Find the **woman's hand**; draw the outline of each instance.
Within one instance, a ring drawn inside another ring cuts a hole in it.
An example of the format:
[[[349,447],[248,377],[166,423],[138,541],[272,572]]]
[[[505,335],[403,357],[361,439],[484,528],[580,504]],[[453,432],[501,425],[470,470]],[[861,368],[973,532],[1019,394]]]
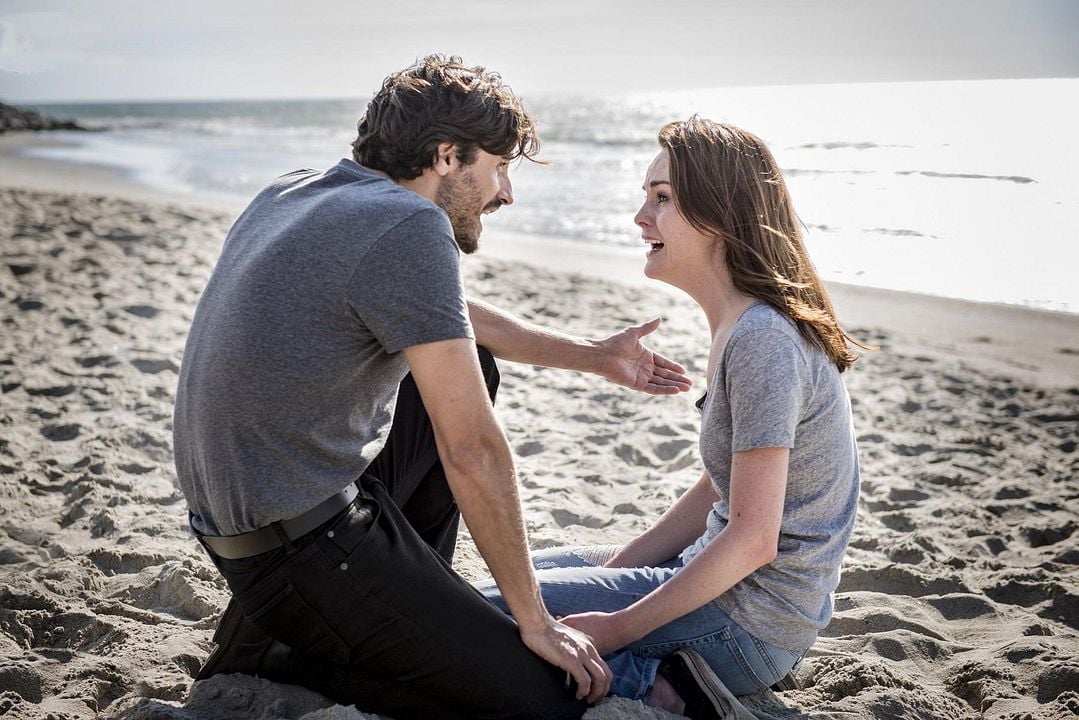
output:
[[[562,623],[578,630],[591,637],[594,645],[601,656],[605,656],[624,647],[637,639],[632,634],[627,627],[623,617],[619,613],[585,612],[564,617],[560,619]]]

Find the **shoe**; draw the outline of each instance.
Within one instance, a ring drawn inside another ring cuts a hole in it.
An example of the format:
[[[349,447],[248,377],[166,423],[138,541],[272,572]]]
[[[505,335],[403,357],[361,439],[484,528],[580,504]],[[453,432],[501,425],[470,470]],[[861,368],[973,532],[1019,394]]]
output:
[[[693,720],[727,720],[744,717],[744,709],[734,698],[701,656],[695,650],[684,648],[668,656],[661,664],[657,673],[667,680],[685,703],[684,716]]]
[[[802,686],[801,682],[795,672],[794,668],[781,679],[771,686],[771,689],[776,692],[780,692],[792,690],[801,690]]]
[[[291,647],[272,638],[245,617],[236,600],[231,598],[213,636],[213,642],[218,645],[205,662],[195,677],[196,682],[218,674],[242,673],[270,678],[287,670]]]

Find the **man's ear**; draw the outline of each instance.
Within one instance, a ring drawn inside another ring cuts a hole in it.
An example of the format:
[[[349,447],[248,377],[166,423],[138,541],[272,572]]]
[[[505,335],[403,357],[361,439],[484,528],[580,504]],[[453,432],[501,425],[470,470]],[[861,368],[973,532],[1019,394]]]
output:
[[[439,176],[443,177],[447,175],[458,166],[459,162],[458,157],[458,150],[455,144],[447,142],[439,144],[437,151],[434,165],[434,169]]]

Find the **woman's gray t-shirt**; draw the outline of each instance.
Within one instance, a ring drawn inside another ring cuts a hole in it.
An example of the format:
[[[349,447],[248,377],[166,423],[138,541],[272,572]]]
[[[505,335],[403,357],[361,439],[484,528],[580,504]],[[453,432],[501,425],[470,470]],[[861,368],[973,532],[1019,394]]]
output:
[[[700,452],[719,498],[709,515],[705,534],[681,554],[686,564],[726,527],[729,516],[732,453],[767,447],[790,447],[789,469],[777,557],[714,600],[739,625],[762,640],[796,652],[809,647],[832,616],[832,593],[839,583],[840,566],[854,525],[860,481],[859,468],[849,398],[836,367],[821,350],[805,340],[791,321],[769,305],[758,301],[740,316],[719,359],[712,382],[703,401]]]

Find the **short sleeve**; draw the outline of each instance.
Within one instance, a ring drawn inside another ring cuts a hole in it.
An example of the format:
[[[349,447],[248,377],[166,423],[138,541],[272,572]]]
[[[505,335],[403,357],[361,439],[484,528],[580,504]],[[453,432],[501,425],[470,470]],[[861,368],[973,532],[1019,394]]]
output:
[[[438,209],[420,210],[393,227],[376,240],[351,277],[347,289],[347,300],[355,314],[388,353],[393,353],[412,346],[449,339],[474,338],[474,333],[468,315],[460,265],[460,254],[447,218]]]
[[[802,351],[788,334],[776,329],[760,329],[748,332],[734,339],[725,357],[725,386],[728,396],[732,427],[731,453],[758,448],[773,447],[793,448],[797,426],[802,414],[806,366]]]

